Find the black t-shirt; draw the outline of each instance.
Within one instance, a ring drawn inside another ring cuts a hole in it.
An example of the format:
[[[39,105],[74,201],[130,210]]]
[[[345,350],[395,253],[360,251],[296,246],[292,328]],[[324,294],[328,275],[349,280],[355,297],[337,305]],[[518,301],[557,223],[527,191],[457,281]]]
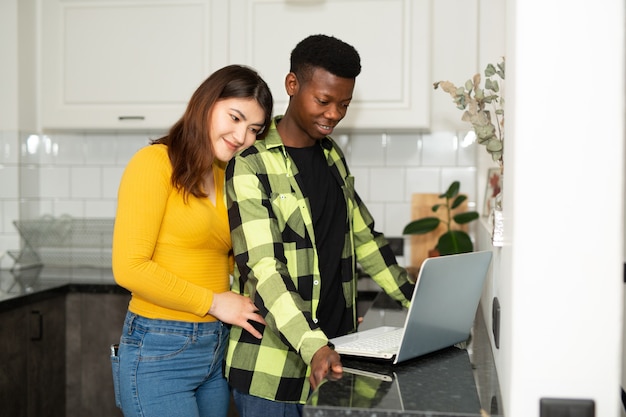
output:
[[[319,326],[329,338],[345,334],[353,328],[353,322],[351,310],[347,309],[342,287],[340,264],[346,229],[346,205],[342,190],[337,180],[333,175],[327,162],[320,142],[311,147],[301,148],[286,147],[289,154],[294,161],[299,171],[298,180],[304,195],[308,198],[311,209],[318,255],[321,280],[321,294],[317,314]]]

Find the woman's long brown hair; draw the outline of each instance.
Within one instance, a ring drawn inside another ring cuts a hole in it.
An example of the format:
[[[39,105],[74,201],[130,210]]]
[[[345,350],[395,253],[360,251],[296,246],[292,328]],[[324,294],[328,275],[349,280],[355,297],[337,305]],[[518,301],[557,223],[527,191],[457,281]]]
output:
[[[256,100],[265,112],[264,129],[256,138],[263,138],[268,130],[272,115],[273,100],[269,87],[256,71],[249,67],[238,65],[231,65],[218,70],[208,77],[194,92],[182,117],[172,126],[167,135],[150,142],[154,144],[164,144],[168,146],[168,154],[173,168],[172,183],[178,190],[182,190],[185,201],[189,194],[202,198],[207,196],[202,187],[204,175],[207,173],[214,161],[214,155],[209,136],[209,116],[214,105],[218,100],[232,98],[251,98]]]

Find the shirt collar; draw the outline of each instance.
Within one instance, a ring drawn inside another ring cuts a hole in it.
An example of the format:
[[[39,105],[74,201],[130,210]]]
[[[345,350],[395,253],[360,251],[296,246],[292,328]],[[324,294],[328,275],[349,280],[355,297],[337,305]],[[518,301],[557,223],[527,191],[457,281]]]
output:
[[[276,127],[277,123],[281,120],[283,116],[279,115],[274,118],[271,123],[268,134],[264,140],[265,142],[265,147],[268,149],[279,147],[284,147],[284,145]],[[331,138],[327,136],[321,140],[321,144],[323,148],[327,150],[332,150],[333,146]]]

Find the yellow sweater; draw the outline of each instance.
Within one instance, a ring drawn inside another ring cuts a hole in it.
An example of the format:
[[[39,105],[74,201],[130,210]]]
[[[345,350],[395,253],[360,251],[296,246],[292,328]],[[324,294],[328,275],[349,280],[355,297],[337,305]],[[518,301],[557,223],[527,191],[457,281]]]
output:
[[[191,322],[215,321],[216,318],[207,314],[213,300],[213,294],[229,290],[229,274],[232,270],[231,245],[227,213],[223,196],[224,168],[214,165],[213,169],[216,192],[216,206],[207,198],[199,199],[190,194],[186,205],[181,194],[171,184],[172,167],[167,152],[167,146],[158,144],[146,146],[136,153],[125,169],[118,192],[118,202],[113,239],[112,267],[116,283],[132,292],[129,310],[143,317]]]

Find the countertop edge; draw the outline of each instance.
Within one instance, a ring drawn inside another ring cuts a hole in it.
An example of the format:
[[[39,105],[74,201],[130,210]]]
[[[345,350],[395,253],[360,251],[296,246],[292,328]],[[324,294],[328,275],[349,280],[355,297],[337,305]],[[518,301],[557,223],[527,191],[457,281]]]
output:
[[[22,282],[8,270],[0,270],[0,281],[5,287],[0,289],[0,312],[6,311],[28,305],[32,303],[73,293],[131,294],[128,290],[116,284],[109,269],[99,269],[78,273],[70,269],[65,273],[61,270],[54,270],[54,275],[50,277],[39,278],[39,277]]]

